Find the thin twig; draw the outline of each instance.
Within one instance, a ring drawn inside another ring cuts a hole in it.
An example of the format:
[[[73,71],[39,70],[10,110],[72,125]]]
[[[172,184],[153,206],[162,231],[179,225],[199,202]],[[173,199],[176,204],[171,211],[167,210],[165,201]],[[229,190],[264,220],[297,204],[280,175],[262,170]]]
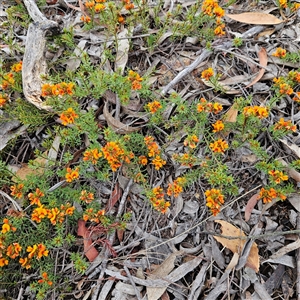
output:
[[[126,273],[128,278],[129,278],[130,282],[134,289],[136,294],[136,296],[138,300],[142,300],[141,296],[140,298],[140,293],[137,288],[135,283],[132,278],[132,274],[131,276],[129,269],[124,265],[124,267],[123,267]]]

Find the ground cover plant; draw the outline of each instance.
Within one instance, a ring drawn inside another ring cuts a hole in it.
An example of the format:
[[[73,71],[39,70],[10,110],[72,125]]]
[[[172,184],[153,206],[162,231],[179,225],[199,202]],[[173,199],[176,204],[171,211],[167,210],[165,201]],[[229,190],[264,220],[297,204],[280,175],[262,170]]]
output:
[[[235,1],[220,2],[213,0],[183,2],[165,1],[37,1],[5,1],[1,6],[0,117],[0,152],[1,211],[0,256],[1,296],[7,299],[223,299],[244,299],[248,297],[296,299],[300,292],[300,264],[295,258],[299,253],[300,204],[298,194],[300,159],[298,126],[300,94],[300,53],[296,42],[299,38],[299,4],[285,1],[274,2],[271,7],[259,2],[253,4]]]

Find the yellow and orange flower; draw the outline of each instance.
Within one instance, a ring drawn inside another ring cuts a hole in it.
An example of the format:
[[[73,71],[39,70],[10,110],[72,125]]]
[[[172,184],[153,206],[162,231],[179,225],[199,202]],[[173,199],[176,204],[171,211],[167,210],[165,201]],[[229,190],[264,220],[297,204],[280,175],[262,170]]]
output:
[[[16,231],[16,227],[12,226],[12,225],[8,219],[6,217],[5,219],[4,217],[3,222],[1,233],[5,234],[6,233],[10,231]]]
[[[130,70],[128,74],[128,80],[130,81],[132,86],[130,87],[134,90],[138,90],[142,88],[141,82],[143,81],[143,78],[137,73],[131,70]]]
[[[148,161],[147,157],[143,155],[144,156],[139,156],[138,161],[140,162],[138,163],[144,166],[147,165]]]
[[[23,258],[20,258],[19,260],[19,264],[20,262],[21,266],[27,269],[31,268],[30,262],[32,261],[27,257]]]
[[[195,145],[199,142],[199,138],[194,134],[192,135],[188,135],[188,137],[184,140],[183,145],[187,147],[187,146],[191,148],[192,149],[196,148],[197,145]]]
[[[84,155],[83,160],[85,161],[89,161],[93,164],[95,165],[102,156],[102,154],[97,148],[93,148],[95,149],[86,150],[83,155]]]
[[[256,106],[248,106],[243,109],[243,115],[247,117],[252,116],[258,117],[260,119],[267,118],[269,113],[268,114],[268,109],[266,107]]]
[[[213,152],[218,153],[224,153],[225,151],[228,147],[228,146],[227,142],[221,139],[218,139],[218,140],[210,144],[210,147]]]
[[[206,80],[209,80],[214,74],[214,72],[212,68],[209,68],[207,69],[203,71],[202,70],[201,77],[202,78]]]
[[[3,107],[8,101],[8,96],[6,94],[2,93],[1,95],[0,93],[0,107]]]
[[[22,71],[22,61],[20,61],[20,62],[15,64],[11,67],[11,71],[16,72],[17,73]]]
[[[60,118],[62,122],[63,125],[71,124],[75,123],[75,119],[79,117],[73,109],[74,108],[68,108],[67,110],[61,113]]]
[[[270,172],[269,170],[269,175],[270,175],[276,184],[282,183],[281,182],[281,181],[285,181],[288,180],[288,176],[282,173],[284,172],[276,170],[271,170]]]
[[[210,189],[212,190],[208,190],[205,192],[206,200],[206,206],[209,207],[213,215],[216,216],[220,211],[221,205],[224,204],[224,196],[219,189]]]
[[[107,161],[111,168],[114,172],[122,165],[122,161],[125,160],[129,163],[129,158],[125,153],[125,151],[121,146],[119,142],[110,141],[112,142],[107,142],[107,143],[102,149],[103,156]]]
[[[217,121],[213,124],[212,125],[214,129],[213,128],[213,132],[219,132],[223,130],[224,128],[224,123],[220,120]]]
[[[3,257],[0,257],[0,267],[5,267],[3,266],[8,265],[9,262],[7,258]]]
[[[12,259],[14,259],[20,255],[20,250],[21,252],[22,248],[19,243],[13,243],[9,245],[6,250],[6,255]]]
[[[71,168],[67,168],[67,172],[65,176],[67,182],[71,182],[79,178],[79,167],[76,167],[73,171]]]
[[[85,23],[87,23],[87,24],[91,22],[91,18],[87,15],[82,15],[84,16],[81,16],[80,20]]]
[[[273,199],[280,198],[281,200],[285,200],[286,198],[286,196],[279,192],[278,192],[273,188],[268,189],[262,188],[261,189],[259,193],[259,199],[262,199],[264,203],[267,203],[272,202]]]
[[[22,183],[15,185],[10,187],[11,193],[11,195],[17,197],[15,198],[21,199],[23,196],[23,192],[24,184],[20,184]]]
[[[295,124],[294,126],[291,121],[292,120],[285,121],[284,118],[280,118],[280,119],[276,124],[275,122],[274,129],[275,130],[282,130],[291,131],[295,132],[297,128]]]
[[[286,55],[286,50],[280,47],[279,46],[273,54],[271,55],[275,57],[284,58]]]
[[[47,217],[48,213],[48,209],[45,208],[44,205],[41,205],[39,206],[33,210],[31,216],[31,220],[35,221],[35,222],[39,223],[41,222],[43,218]]]
[[[40,206],[41,204],[40,200],[44,195],[44,193],[38,188],[35,189],[37,190],[33,193],[29,193],[28,196],[31,205],[36,205]]]
[[[158,110],[162,108],[162,106],[160,102],[156,100],[155,101],[148,103],[146,106],[150,113],[153,114],[157,112]]]
[[[87,192],[86,190],[82,190],[81,193],[80,200],[84,201],[86,203],[91,203],[94,199],[94,194],[91,192]]]
[[[157,156],[155,156],[151,163],[152,164],[153,164],[156,170],[158,170],[163,167],[166,163],[166,161],[162,159],[158,154]]]
[[[171,196],[178,197],[179,195],[183,190],[183,186],[185,185],[186,181],[187,180],[183,177],[178,177],[173,183],[169,183],[167,191],[167,195]]]
[[[47,272],[43,272],[41,275],[42,279],[39,279],[38,282],[39,284],[46,283],[50,286],[54,283],[50,280],[49,280]]]

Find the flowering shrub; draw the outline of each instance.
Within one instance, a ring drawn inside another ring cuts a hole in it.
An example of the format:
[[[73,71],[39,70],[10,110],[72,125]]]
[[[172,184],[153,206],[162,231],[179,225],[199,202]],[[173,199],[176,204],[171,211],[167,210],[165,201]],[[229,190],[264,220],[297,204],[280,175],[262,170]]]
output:
[[[82,245],[78,246],[77,224],[82,221],[87,222],[90,241],[98,248],[105,247],[115,253],[106,236],[118,229],[123,230],[130,218],[129,207],[124,215],[116,216],[115,209],[100,191],[99,186],[106,183],[113,192],[117,179],[121,175],[135,182],[141,189],[140,202],[144,198],[157,214],[169,214],[173,209],[178,197],[186,193],[201,180],[204,190],[200,200],[209,214],[217,215],[229,197],[238,193],[240,180],[228,163],[229,154],[235,156],[239,147],[247,147],[258,158],[252,167],[264,174],[266,185],[260,189],[259,197],[265,203],[280,199],[285,200],[288,193],[292,191],[292,186],[284,166],[269,155],[264,146],[257,138],[261,132],[267,132],[269,138],[275,140],[298,130],[292,120],[281,117],[271,125],[275,105],[284,97],[290,96],[294,105],[300,103],[300,71],[290,71],[287,76],[274,78],[272,89],[275,95],[260,105],[250,97],[232,98],[237,117],[234,121],[228,119],[225,105],[220,104],[217,97],[210,97],[204,92],[195,98],[185,99],[175,92],[163,98],[147,84],[147,76],[142,72],[129,69],[107,72],[91,61],[84,51],[78,70],[51,74],[43,77],[44,83],[41,87],[40,94],[48,105],[52,106],[54,112],[46,115],[52,122],[44,133],[45,139],[40,145],[44,152],[36,151],[35,155],[45,157],[45,152],[53,150],[53,140],[58,136],[60,143],[56,161],[48,160],[46,164],[29,163],[32,169],[40,171],[19,180],[18,176],[5,178],[6,197],[16,205],[1,220],[0,247],[0,271],[2,276],[10,268],[35,275],[31,285],[32,290],[36,291],[37,299],[45,299],[48,290],[61,288],[64,278],[59,278],[54,267],[58,256],[63,255],[69,263],[74,265],[74,271],[83,274],[88,265],[82,254],[84,250]],[[151,49],[173,21],[182,21],[178,17],[183,10],[180,5],[172,12],[168,12],[163,23],[154,11],[150,15],[143,2],[93,0],[83,2],[85,9],[80,12],[80,24],[87,30],[99,25],[110,36],[114,36],[112,43],[118,46],[118,33],[121,27],[132,28],[139,22],[145,32],[153,22],[159,29],[156,36],[150,35],[143,40]],[[210,43],[215,37],[225,35],[223,20],[224,12],[216,0],[206,0],[196,5],[198,13],[187,12],[185,24],[179,22],[173,33],[175,38],[195,34]],[[18,62],[0,73],[0,106],[7,114],[13,109],[16,115],[26,104],[13,101],[12,95],[23,92],[21,78],[22,62]],[[218,82],[220,76],[210,67],[201,72],[201,81],[209,81],[215,91],[223,91]],[[139,111],[132,111],[132,117],[138,125],[132,127],[122,119],[131,106],[133,98],[139,99]],[[72,35],[65,33],[59,38],[50,41],[75,48]],[[114,52],[108,46],[103,53],[103,58],[115,62]],[[289,55],[284,49],[278,47],[273,55],[282,59]],[[113,105],[116,113],[104,113],[103,101],[108,99],[105,108]],[[28,117],[33,108],[29,106],[28,114],[23,112],[21,120],[28,119],[31,126],[33,119]],[[43,113],[35,110],[33,114],[44,120]],[[114,100],[107,96],[107,92],[115,93]],[[158,182],[157,178],[166,178],[167,182]],[[290,164],[300,168],[300,161]],[[285,3],[281,0],[280,7],[285,9]],[[21,281],[20,274],[15,276]]]

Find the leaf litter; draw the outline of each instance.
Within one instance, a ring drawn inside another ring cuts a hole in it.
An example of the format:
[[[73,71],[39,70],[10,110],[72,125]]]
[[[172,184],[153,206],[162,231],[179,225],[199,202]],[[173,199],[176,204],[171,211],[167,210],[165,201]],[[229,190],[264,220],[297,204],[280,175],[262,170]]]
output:
[[[99,295],[94,294],[94,286],[84,280],[76,288],[81,298],[84,285],[87,298],[90,294],[92,299],[139,299],[146,294],[149,299],[202,299],[207,295],[207,299],[216,299],[222,293],[228,296],[242,298],[247,295],[249,299],[271,299],[275,289],[263,281],[277,276],[276,288],[281,288],[276,295],[286,294],[284,298],[288,299],[285,282],[296,283],[295,264],[293,254],[299,247],[299,233],[292,233],[288,236],[283,233],[283,228],[292,229],[291,210],[300,213],[299,195],[295,194],[288,199],[292,205],[275,204],[268,208],[268,212],[276,222],[272,223],[265,214],[256,219],[254,211],[262,211],[262,204],[255,189],[251,196],[247,195],[232,208],[224,208],[221,215],[222,219],[214,222],[221,225],[222,233],[217,235],[217,231],[204,214],[205,205],[197,195],[203,187],[195,186],[181,195],[169,216],[161,216],[150,210],[145,203],[141,204],[140,197],[142,187],[135,183],[134,192],[129,192],[130,206],[134,218],[127,226],[124,236],[119,233],[119,245],[116,240],[114,246],[120,257],[110,259],[104,270],[105,281],[100,282],[101,287]],[[256,47],[261,41],[251,38],[246,46],[239,48],[243,55],[257,61],[251,54],[256,52],[258,57],[257,74],[254,78],[250,62],[246,68],[245,60],[238,56],[218,56],[214,62],[223,77],[219,83],[224,86],[225,94],[244,94],[246,89],[276,76],[267,70],[278,70],[287,66],[296,67],[295,63],[284,64],[275,58],[269,59],[268,41],[263,41],[264,46],[257,52]],[[158,88],[168,85],[177,73],[185,69],[194,57],[183,60],[184,43],[172,42],[170,32],[166,32],[158,41],[160,48],[160,56],[153,52],[147,52],[147,59],[159,59],[159,67],[152,82]],[[119,33],[119,42],[115,66],[107,64],[108,70],[119,69],[123,72],[127,68],[137,65],[141,72],[147,72],[142,63],[134,61],[130,52],[131,30],[124,30]],[[230,19],[243,24],[263,25],[280,25],[287,26],[284,21],[269,13],[255,12],[248,12],[240,14],[226,14]],[[121,179],[108,186],[101,186],[98,191],[110,207],[118,206],[126,185]],[[83,239],[83,252],[91,263],[101,256],[94,246],[85,222],[78,222],[78,233]],[[125,134],[141,130],[141,128],[128,125],[115,118],[109,110],[106,101],[102,113],[108,125],[118,133]],[[91,36],[84,35],[78,41],[77,48],[73,53],[75,57],[67,61],[67,69],[76,70],[81,62],[80,56],[91,49],[90,43]],[[258,186],[263,178],[256,174],[257,178],[251,181],[251,162],[248,171],[245,163],[248,161],[242,158],[237,165],[245,184],[241,188],[246,191]],[[0,149],[4,149],[10,140],[17,137],[24,140],[25,127],[19,128],[17,123],[15,131],[3,130]],[[254,228],[258,221],[269,236],[263,238],[258,234],[253,243],[250,231],[246,231],[241,225],[237,227],[231,224],[241,224],[245,221],[244,227]],[[299,143],[294,142],[290,139],[279,140],[286,148],[285,153],[300,157]],[[181,84],[190,85],[197,91],[209,84],[194,75],[190,78],[183,78]],[[233,105],[228,105],[228,110],[224,117],[226,121],[234,123],[238,117],[237,110]],[[55,142],[54,152],[48,153],[48,159],[54,161],[59,158],[59,141]],[[169,143],[174,153],[182,146],[181,137]],[[195,74],[213,63],[212,58],[207,56],[207,61],[196,67]],[[7,160],[12,161],[14,156],[19,157],[25,149],[12,149]],[[66,3],[72,9],[84,13],[84,6],[80,0],[77,6]],[[242,280],[235,271],[244,254],[246,261],[240,269]],[[255,99],[259,104],[265,100],[265,93],[258,92]],[[228,26],[235,30],[247,31],[245,25],[240,28],[232,21]],[[17,176],[26,176],[33,173],[26,167],[22,167],[24,175],[19,172]],[[155,180],[163,182],[168,178],[166,174],[160,174]],[[273,31],[263,33],[269,36],[273,34],[280,38],[280,32]],[[88,280],[99,280],[91,271]],[[168,52],[173,53],[174,49],[180,49],[177,55],[168,56]],[[282,267],[289,271],[283,280]],[[244,290],[238,285],[243,279],[246,287]],[[299,175],[294,172],[293,179],[299,182]],[[101,47],[101,42],[94,41],[96,47]],[[168,8],[172,1],[166,1],[165,7]],[[145,49],[140,46],[141,53],[146,53]],[[195,53],[192,46],[188,53]],[[263,267],[259,262],[263,255]],[[256,273],[265,279],[260,281]],[[244,221],[241,213],[244,207]],[[176,246],[183,250],[178,253]],[[271,74],[269,79],[265,79],[267,74]],[[276,230],[283,234],[276,235]],[[37,131],[36,135],[43,138]],[[124,271],[125,265],[129,272]],[[42,163],[47,164],[47,158]],[[186,94],[190,91],[187,87]]]

